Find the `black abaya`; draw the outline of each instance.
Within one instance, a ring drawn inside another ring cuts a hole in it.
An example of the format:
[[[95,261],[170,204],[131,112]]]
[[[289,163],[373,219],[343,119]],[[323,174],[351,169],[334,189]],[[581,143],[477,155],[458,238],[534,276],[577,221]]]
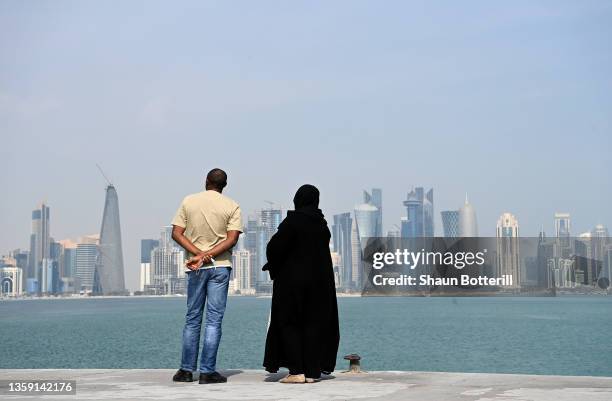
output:
[[[266,340],[264,366],[268,372],[276,372],[281,367],[287,367],[292,375],[302,373],[311,378],[319,378],[322,373],[329,373],[334,371],[339,341],[338,316],[333,269],[329,247],[330,233],[323,215],[318,207],[318,191],[313,186],[302,186],[294,199],[296,210],[290,211],[267,246],[267,256],[268,262],[262,270],[268,270],[273,281],[273,290],[271,319]]]

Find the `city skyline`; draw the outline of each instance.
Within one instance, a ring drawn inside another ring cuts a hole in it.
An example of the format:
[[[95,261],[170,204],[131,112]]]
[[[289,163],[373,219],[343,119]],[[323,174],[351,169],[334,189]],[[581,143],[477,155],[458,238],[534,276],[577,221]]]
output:
[[[40,208],[32,212],[32,233],[30,241],[31,245],[42,242],[35,234],[42,232],[49,236],[47,247],[51,249],[57,242],[63,245],[65,251],[75,250],[74,261],[74,277],[78,277],[78,283],[91,291],[94,287],[94,274],[100,261],[98,252],[92,247],[99,248],[100,234],[85,235],[75,242],[67,238],[56,240],[49,228],[49,222],[50,208],[49,204],[41,203]],[[263,253],[266,244],[288,209],[282,208],[273,201],[264,201],[269,207],[258,209],[247,214],[247,218],[244,222],[244,232],[241,236],[240,245],[236,250],[251,250],[249,265],[254,268],[251,275],[252,288],[261,291],[260,285],[269,286],[270,282],[265,273],[256,267],[265,264],[265,257]],[[375,188],[371,191],[376,194],[377,207],[374,206],[372,194],[363,189],[363,203],[359,203],[351,210],[327,217],[329,227],[332,234],[330,245],[334,252],[339,252],[336,246],[343,250],[348,240],[350,249],[355,239],[351,237],[356,235],[359,241],[359,216],[364,213],[374,216],[380,216],[378,207],[382,210],[385,204],[382,188]],[[164,235],[169,238],[166,224],[162,232],[161,240],[150,239],[149,235],[139,240],[140,246],[138,250],[140,255],[139,263],[128,262],[127,274],[122,273],[121,282],[125,276],[127,290],[136,291],[143,289],[142,275],[145,270],[147,275],[152,277],[154,266],[149,255],[148,266],[142,266],[145,258],[142,248],[144,240],[167,244],[175,242],[170,239],[165,239]],[[551,229],[543,231],[554,237],[591,235],[596,236],[605,236],[602,232],[607,232],[607,225],[597,224],[586,230],[575,231],[570,228],[574,221],[571,214],[566,212],[555,212],[551,219]],[[354,254],[347,266],[341,267],[345,269],[351,264],[351,272],[345,271],[337,278],[339,287],[355,290],[359,286],[355,280],[359,270],[359,264]],[[440,215],[440,220],[444,221],[444,215],[452,212],[456,214],[455,219],[457,234],[461,233],[460,226],[461,216],[467,208],[470,215],[469,221],[473,219],[475,224],[477,212],[469,203],[466,195],[465,203],[460,209],[453,211],[443,210],[436,213]],[[378,218],[361,217],[362,225],[364,221],[368,226],[366,235],[382,232],[384,236],[390,235],[394,237],[394,230],[388,230],[388,226],[378,226]],[[495,228],[496,234],[487,236],[499,236],[500,222],[510,216],[517,226],[517,231],[514,236],[518,236],[518,225],[516,217],[509,212],[503,212],[491,225]],[[114,202],[111,209],[118,208],[116,192],[114,186],[110,185],[107,188],[107,196],[105,201],[108,207],[109,189],[114,195]],[[23,272],[25,278],[30,277],[38,271],[30,271],[31,267],[28,263]],[[446,235],[444,227],[437,227],[435,235],[453,237],[453,235]],[[542,234],[542,226],[537,233],[531,233],[522,237],[536,237]],[[90,265],[86,273],[79,270],[79,266],[85,266],[91,258]],[[400,216],[399,220],[391,226],[399,227],[398,223],[405,223],[406,217]],[[182,269],[176,256],[172,256],[176,266],[172,269]],[[31,284],[27,283],[23,288],[23,292],[32,291],[28,289]],[[415,187],[408,191],[408,197],[415,194]],[[57,268],[58,272],[68,268],[61,264]],[[103,225],[107,218],[106,206],[103,215]],[[118,210],[113,210],[114,218],[118,221]],[[434,210],[433,195],[430,195],[431,203],[431,210]],[[335,229],[337,225],[344,226],[343,231]],[[250,231],[254,235],[251,240],[247,239]],[[13,250],[0,250],[5,255]],[[257,222],[258,226],[250,227],[253,221]],[[62,285],[74,285],[73,280]],[[468,232],[464,232],[464,236],[473,236]],[[254,242],[250,246],[246,245],[249,241]],[[424,193],[422,188],[418,187],[416,189]],[[123,244],[119,243],[119,253]],[[406,201],[400,202],[406,207]],[[420,236],[426,236],[424,230]],[[61,276],[55,280],[64,280]],[[152,278],[147,284],[153,284]],[[169,244],[161,247],[166,249]],[[409,207],[405,213],[410,213]],[[475,225],[476,233],[479,228]],[[429,192],[433,194],[433,187]],[[151,246],[151,251],[156,247]],[[12,249],[24,249],[19,247]],[[259,252],[253,251],[258,248]],[[179,248],[180,253],[184,252]],[[335,239],[340,236],[340,240]]]

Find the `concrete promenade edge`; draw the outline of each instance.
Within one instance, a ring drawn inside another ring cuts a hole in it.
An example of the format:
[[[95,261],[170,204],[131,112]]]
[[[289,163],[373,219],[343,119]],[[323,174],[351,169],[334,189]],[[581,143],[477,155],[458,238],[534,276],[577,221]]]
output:
[[[333,400],[383,400],[387,401],[406,400],[443,401],[448,400],[477,401],[533,401],[555,401],[612,400],[612,377],[518,375],[514,374],[498,374],[383,371],[355,374],[337,372],[315,384],[282,384],[277,382],[285,373],[271,374],[258,370],[225,370],[221,372],[229,377],[227,384],[201,385],[197,383],[172,383],[171,378],[175,371],[166,369],[69,369],[17,370],[0,369],[0,380],[50,380],[54,379],[77,380],[76,395],[8,395],[4,392],[0,399],[13,400],[21,399],[78,400],[237,400],[245,401],[272,400],[318,401]]]

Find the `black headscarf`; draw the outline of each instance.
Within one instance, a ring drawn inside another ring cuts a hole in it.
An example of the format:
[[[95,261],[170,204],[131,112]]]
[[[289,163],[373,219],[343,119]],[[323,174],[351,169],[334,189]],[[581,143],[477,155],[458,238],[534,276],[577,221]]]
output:
[[[309,184],[305,184],[300,187],[296,193],[293,200],[296,211],[302,209],[318,209],[319,203],[319,193],[318,189],[314,186]]]

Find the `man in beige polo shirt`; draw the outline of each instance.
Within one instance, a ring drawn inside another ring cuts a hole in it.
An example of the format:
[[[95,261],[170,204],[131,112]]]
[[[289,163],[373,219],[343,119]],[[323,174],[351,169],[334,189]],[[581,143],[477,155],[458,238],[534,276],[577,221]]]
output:
[[[172,222],[173,227],[172,238],[185,249],[188,259],[186,263],[187,270],[187,309],[185,326],[183,332],[183,339],[181,367],[173,377],[174,382],[192,382],[197,363],[200,334],[204,307],[206,304],[206,319],[200,363],[199,384],[226,382],[228,380],[215,370],[217,352],[221,336],[222,321],[226,305],[231,266],[231,250],[235,245],[242,230],[241,213],[239,205],[228,197],[222,195],[222,190],[227,184],[227,174],[222,170],[216,168],[207,173],[205,191],[190,195],[184,198]]]

